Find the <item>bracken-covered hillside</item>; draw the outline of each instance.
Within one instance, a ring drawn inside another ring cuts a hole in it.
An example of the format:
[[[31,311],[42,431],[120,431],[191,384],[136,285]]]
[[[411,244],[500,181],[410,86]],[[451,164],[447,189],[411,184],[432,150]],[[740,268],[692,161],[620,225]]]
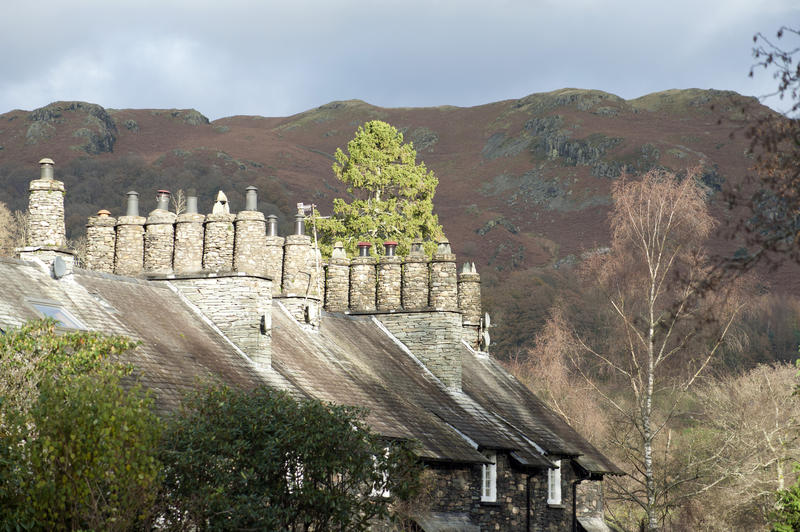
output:
[[[85,102],[57,102],[31,112],[16,110],[0,115],[0,199],[15,209],[25,208],[27,182],[36,175],[36,162],[45,155],[57,161],[56,174],[67,186],[66,206],[68,231],[73,237],[82,232],[87,217],[103,207],[119,216],[126,190],[138,190],[144,212],[154,208],[156,189],[197,189],[202,210],[210,211],[214,192],[224,189],[235,211],[242,208],[245,186],[258,186],[262,211],[279,214],[286,230],[295,202],[315,202],[323,213],[329,211],[332,199],[346,192],[331,172],[332,154],[350,140],[359,124],[371,119],[383,119],[400,129],[440,180],[435,207],[459,260],[475,260],[489,287],[511,278],[524,291],[540,285],[558,284],[557,271],[581,261],[581,256],[606,245],[610,184],[624,172],[639,173],[658,166],[678,171],[700,166],[703,180],[710,188],[713,208],[723,224],[731,216],[722,206],[721,189],[741,182],[752,162],[744,132],[749,120],[770,111],[753,99],[730,92],[691,89],[664,91],[628,101],[601,91],[566,89],[468,108],[451,107],[382,109],[360,101],[335,102],[286,118],[235,116],[210,122],[197,110],[116,110]],[[773,274],[773,280],[797,294],[796,277],[786,271]],[[718,239],[715,249],[735,251],[737,243]],[[502,314],[505,303],[487,293],[490,304]]]

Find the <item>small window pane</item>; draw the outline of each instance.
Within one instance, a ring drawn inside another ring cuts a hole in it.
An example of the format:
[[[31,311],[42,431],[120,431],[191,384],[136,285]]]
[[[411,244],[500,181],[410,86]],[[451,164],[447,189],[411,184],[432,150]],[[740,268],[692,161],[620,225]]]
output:
[[[59,326],[66,328],[77,329],[85,329],[84,325],[67,311],[59,306],[36,302],[30,304],[44,316],[52,318],[57,321]]]
[[[496,482],[497,475],[496,464],[496,453],[486,453],[486,458],[492,463],[482,464],[481,500],[484,502],[495,502],[497,497]]]

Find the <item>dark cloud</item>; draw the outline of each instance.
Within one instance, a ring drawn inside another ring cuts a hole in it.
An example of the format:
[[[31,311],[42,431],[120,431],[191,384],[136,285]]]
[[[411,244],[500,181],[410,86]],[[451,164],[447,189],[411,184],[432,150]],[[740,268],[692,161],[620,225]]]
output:
[[[80,99],[111,107],[159,108],[194,107],[214,119],[235,114],[284,115],[295,113],[333,100],[357,98],[382,106],[476,105],[564,87],[596,88],[630,98],[660,90],[691,87],[727,89],[758,96],[775,88],[768,74],[749,79],[751,36],[758,31],[770,32],[799,18],[800,9],[787,0],[766,7],[748,0],[652,2],[549,1],[533,0],[478,2],[467,0],[365,2],[361,1],[223,2],[173,0],[169,2],[15,2],[0,21],[0,73],[0,112],[16,108],[31,109],[56,100]]]

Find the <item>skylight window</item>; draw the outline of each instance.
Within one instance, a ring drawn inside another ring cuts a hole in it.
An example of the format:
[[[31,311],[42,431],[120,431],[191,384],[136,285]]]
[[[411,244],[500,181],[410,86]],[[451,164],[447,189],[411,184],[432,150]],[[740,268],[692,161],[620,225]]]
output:
[[[72,329],[86,329],[85,325],[81,322],[65,309],[56,303],[48,303],[36,301],[29,302],[42,316],[52,318],[56,320],[57,324],[61,327]]]

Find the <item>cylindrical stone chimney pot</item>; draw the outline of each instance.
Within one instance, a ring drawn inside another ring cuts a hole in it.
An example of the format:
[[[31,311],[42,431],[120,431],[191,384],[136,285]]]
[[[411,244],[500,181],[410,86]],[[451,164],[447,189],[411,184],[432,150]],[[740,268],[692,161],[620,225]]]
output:
[[[257,205],[258,201],[257,192],[257,187],[251,185],[246,188],[245,207],[245,211],[257,211]]]
[[[126,195],[127,198],[126,203],[126,212],[125,216],[132,217],[139,217],[138,199],[139,195],[137,191],[129,191]]]
[[[462,265],[458,277],[458,300],[459,308],[462,313],[463,339],[476,349],[480,349],[480,324],[482,313],[481,304],[480,277],[474,263],[468,262]]]
[[[435,310],[458,311],[458,297],[457,278],[456,257],[451,252],[449,242],[441,239],[437,244],[437,250],[434,254],[430,266],[430,286],[429,303]]]
[[[428,307],[429,293],[429,275],[428,260],[423,250],[421,241],[417,240],[412,242],[410,252],[403,262],[402,283],[402,305],[405,310],[420,310]]]
[[[240,212],[236,215],[235,224],[234,270],[259,275],[266,275],[267,270],[266,241],[266,224],[264,215],[257,211],[257,189],[253,186],[246,188],[246,210]]]
[[[170,196],[172,196],[168,190],[158,190],[156,197],[157,205],[156,209],[159,210],[168,211],[169,209]]]
[[[145,223],[144,246],[144,272],[151,273],[167,274],[173,271],[172,265],[174,245],[174,226],[176,219],[176,215],[168,210],[169,206],[170,194],[168,190],[159,190],[156,196],[157,204],[156,209],[150,212]]]
[[[40,161],[40,179],[32,180],[29,184],[29,196],[27,234],[26,246],[33,247],[48,247],[63,248],[66,244],[64,213],[64,196],[65,190],[63,182],[52,179],[54,162],[50,158],[45,158]]]
[[[204,231],[203,264],[203,270],[214,272],[229,272],[233,270],[233,263],[235,232],[234,223],[236,215],[227,213],[212,213],[205,216]]]
[[[49,158],[44,158],[39,161],[40,167],[40,180],[54,180],[54,161]]]
[[[278,219],[276,215],[272,214],[267,216],[267,237],[275,237],[279,236],[278,233]]]
[[[144,245],[144,224],[146,219],[138,215],[138,193],[130,190],[126,195],[126,215],[118,218],[116,225],[116,239],[114,263],[114,274],[125,275],[131,276],[141,274],[143,267]]]
[[[173,268],[176,273],[196,273],[202,270],[204,235],[204,215],[198,213],[197,198],[194,191],[190,191],[187,199],[185,212],[177,216],[175,227],[175,236],[173,260]]]
[[[90,217],[86,226],[86,236],[87,240],[86,257],[86,269],[110,273],[114,272],[115,230],[116,219],[110,216],[109,210],[99,210],[96,216]]]
[[[372,245],[370,242],[362,241],[357,243],[357,247],[359,252],[359,257],[370,257],[370,249]]]
[[[402,291],[402,260],[394,254],[398,243],[394,241],[386,241],[384,244],[385,255],[381,257],[377,272],[378,277],[377,282],[377,309],[380,311],[394,311],[402,309],[401,295]]]
[[[185,213],[192,214],[198,214],[198,199],[196,195],[188,195],[186,201],[186,208]]]
[[[302,212],[298,212],[295,216],[294,229],[294,235],[305,235],[305,217]]]
[[[330,312],[346,312],[349,307],[349,289],[350,261],[347,257],[342,242],[336,242],[333,247],[332,255],[326,270],[325,299],[325,309]]]
[[[321,296],[317,288],[317,277],[315,252],[311,245],[311,240],[308,235],[296,233],[285,237],[283,265],[282,284],[284,296],[307,296],[317,298]],[[298,229],[297,218],[296,219],[296,230]]]
[[[265,242],[265,269],[266,276],[272,278],[272,292],[273,296],[279,296],[282,290],[283,274],[284,248],[284,238],[278,236],[278,219],[276,215],[272,214],[267,217],[267,225],[266,230],[267,234]]]
[[[369,251],[372,243],[363,241],[356,243],[359,251],[359,256],[351,260],[350,268],[350,292],[349,297],[350,307],[351,311],[364,312],[376,311],[376,265],[377,261],[375,257],[370,256]]]

